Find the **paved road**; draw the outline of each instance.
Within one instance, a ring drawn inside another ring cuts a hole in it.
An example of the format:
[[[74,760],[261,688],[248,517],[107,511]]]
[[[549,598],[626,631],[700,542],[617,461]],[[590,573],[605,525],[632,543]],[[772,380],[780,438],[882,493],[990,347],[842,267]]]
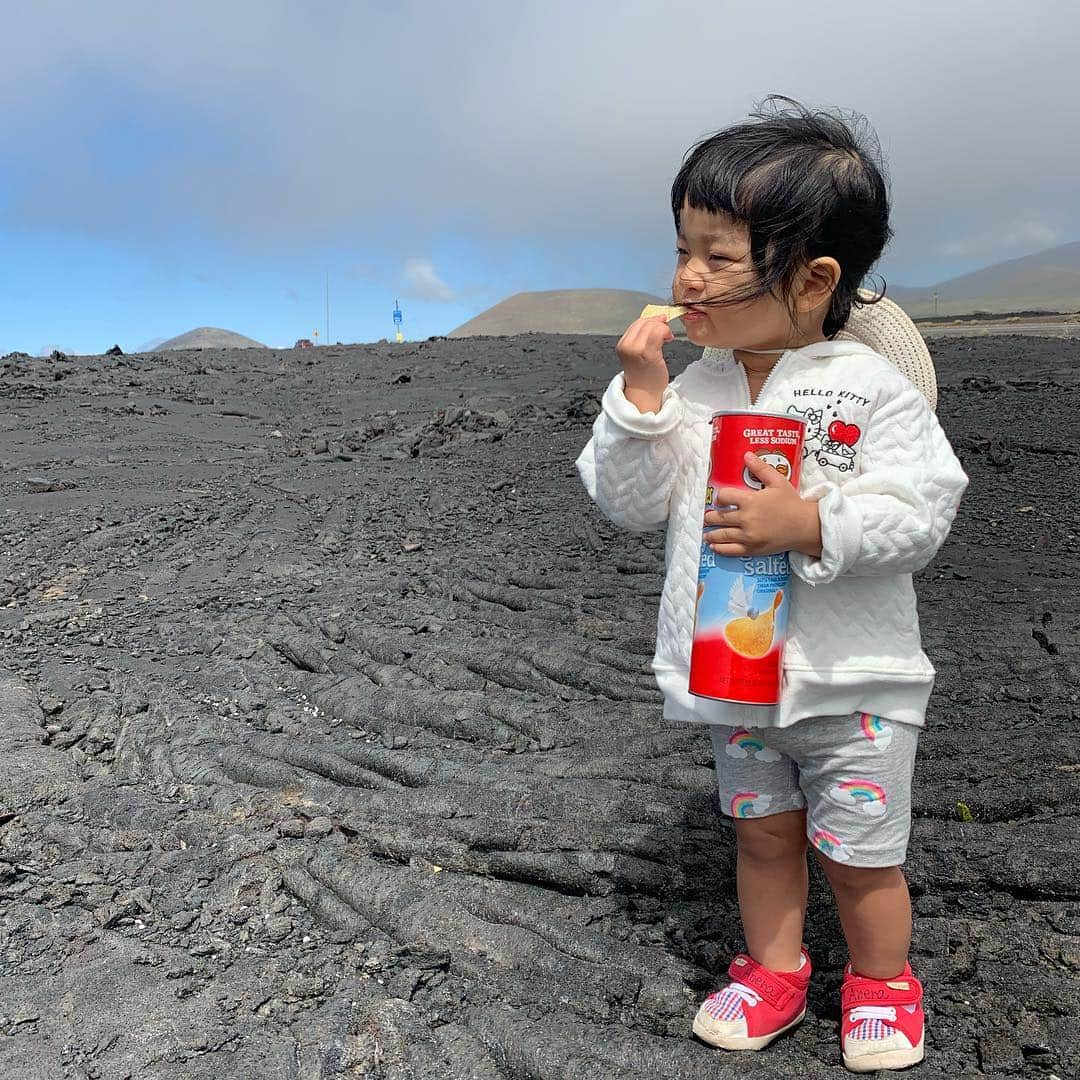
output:
[[[988,323],[983,325],[958,327],[953,326],[933,327],[919,327],[924,337],[961,337],[984,336],[1007,334],[1020,334],[1028,336],[1038,336],[1053,337],[1072,340],[1080,338],[1080,323],[1034,323],[1026,324],[1004,323]]]

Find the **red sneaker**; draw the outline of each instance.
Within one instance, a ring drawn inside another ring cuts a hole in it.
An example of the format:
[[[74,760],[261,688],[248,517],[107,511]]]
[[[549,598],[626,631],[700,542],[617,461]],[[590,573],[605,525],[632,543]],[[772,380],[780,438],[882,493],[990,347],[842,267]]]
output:
[[[845,970],[842,988],[842,1012],[841,1045],[844,1065],[853,1072],[869,1072],[881,1069],[899,1069],[919,1063],[924,1057],[924,1014],[921,1004],[923,993],[921,983],[913,976],[909,963],[900,975],[890,980],[873,979],[855,974],[849,964]]]
[[[732,981],[706,998],[694,1018],[692,1030],[696,1036],[713,1046],[734,1050],[759,1050],[802,1020],[806,1011],[807,988],[811,973],[810,958],[804,947],[801,951],[806,961],[798,971],[776,972],[766,968],[744,953],[735,957],[728,969]]]

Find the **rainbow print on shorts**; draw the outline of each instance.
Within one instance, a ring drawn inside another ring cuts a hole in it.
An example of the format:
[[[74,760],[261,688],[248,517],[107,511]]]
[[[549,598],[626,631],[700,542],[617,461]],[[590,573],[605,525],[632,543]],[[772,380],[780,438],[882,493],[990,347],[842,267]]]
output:
[[[731,816],[739,818],[747,818],[762,814],[767,810],[772,800],[771,796],[766,794],[762,795],[755,792],[740,792],[733,796],[730,806]]]
[[[840,839],[834,834],[826,830],[817,829],[811,838],[813,846],[827,856],[838,862],[844,862],[850,860],[850,854]]]
[[[841,782],[829,790],[829,796],[838,805],[855,809],[857,812],[873,817],[883,816],[886,812],[887,799],[885,790],[876,782],[866,779],[848,779]]]
[[[875,749],[887,749],[892,740],[892,727],[884,722],[880,717],[865,712],[860,714],[860,727],[864,736],[874,745]]]
[[[780,760],[780,753],[766,746],[760,737],[745,728],[739,728],[731,735],[725,747],[725,752],[728,756],[739,759],[744,759],[751,756],[758,760],[765,762],[774,762]]]

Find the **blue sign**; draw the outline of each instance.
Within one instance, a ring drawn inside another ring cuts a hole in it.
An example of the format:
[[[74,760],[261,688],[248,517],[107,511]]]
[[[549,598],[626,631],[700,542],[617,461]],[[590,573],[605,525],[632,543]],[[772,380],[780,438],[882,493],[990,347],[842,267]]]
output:
[[[393,313],[393,319],[395,324],[401,324],[402,320],[402,313],[399,307],[395,306]]]

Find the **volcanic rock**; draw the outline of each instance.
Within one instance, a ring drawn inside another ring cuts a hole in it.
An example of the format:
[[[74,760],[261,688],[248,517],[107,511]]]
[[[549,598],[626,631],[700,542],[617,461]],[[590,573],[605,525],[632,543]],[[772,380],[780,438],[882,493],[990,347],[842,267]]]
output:
[[[718,813],[711,747],[703,729],[664,721],[650,665],[664,564],[664,533],[632,533],[605,520],[590,502],[573,468],[616,364],[613,336],[536,335],[336,348],[301,368],[292,350],[174,352],[162,360],[111,357],[0,369],[7,419],[0,429],[4,510],[0,635],[0,1076],[227,1080],[376,1077],[704,1080],[837,1075],[838,988],[846,952],[827,884],[813,862],[806,939],[816,967],[807,1020],[754,1062],[721,1055],[690,1038],[691,1017],[740,947],[731,822]],[[1080,657],[1078,478],[1073,431],[1080,372],[1077,342],[1017,337],[934,340],[942,422],[973,482],[942,552],[916,579],[925,647],[939,673],[915,774],[908,873],[915,912],[912,965],[927,985],[928,1053],[919,1078],[1080,1075],[1079,767]],[[679,340],[665,347],[675,374],[698,352]],[[389,385],[387,361],[409,367],[411,382]]]

